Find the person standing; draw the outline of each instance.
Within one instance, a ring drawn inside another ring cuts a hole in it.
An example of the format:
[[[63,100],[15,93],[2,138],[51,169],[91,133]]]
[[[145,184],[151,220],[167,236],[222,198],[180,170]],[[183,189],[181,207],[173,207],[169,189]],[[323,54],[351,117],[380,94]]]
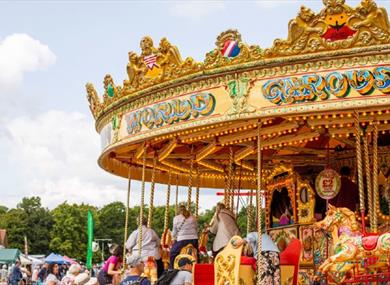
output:
[[[173,268],[175,258],[179,255],[182,248],[190,244],[192,244],[198,250],[198,225],[197,220],[187,209],[184,205],[180,205],[179,210],[179,215],[175,216],[173,220],[173,227],[172,232],[173,244],[170,251],[170,268]]]
[[[144,273],[144,264],[143,260],[140,256],[136,255],[131,255],[131,256],[127,258],[126,263],[128,267],[128,272],[126,278],[119,284],[122,285],[129,285],[133,284],[142,285],[151,285],[150,281],[146,278],[140,276]]]
[[[2,269],[0,271],[0,282],[7,282],[8,274],[7,265],[4,264],[2,267]]]
[[[44,263],[44,264],[38,274],[38,278],[40,282],[43,282],[46,278],[47,274],[47,270],[49,266],[49,264],[48,263]]]
[[[113,277],[118,276],[122,273],[120,269],[122,262],[123,249],[122,246],[118,245],[113,245],[112,250],[111,249],[112,254],[105,262],[102,269],[100,271],[98,275],[98,281],[100,285],[114,284],[113,283]]]
[[[155,231],[147,226],[147,222],[144,217],[141,222],[142,222],[142,235],[141,254],[141,258],[145,263],[149,257],[153,257],[157,265],[157,272],[158,278],[163,273],[164,269],[163,263],[161,258],[160,239]],[[126,243],[126,248],[130,253],[132,255],[139,255],[138,239],[139,233],[138,229],[135,229],[130,235]]]
[[[339,193],[335,197],[328,202],[335,207],[344,207],[349,209],[354,212],[357,208],[359,201],[359,197],[358,186],[350,179],[351,171],[348,166],[344,166],[340,168],[341,181],[341,185]]]
[[[20,261],[16,261],[16,262],[12,270],[11,275],[10,281],[11,285],[18,285],[21,280],[22,280],[23,276],[22,272],[20,267],[21,265]]]
[[[60,276],[59,265],[54,263],[50,263],[47,270],[47,276],[44,282],[45,285],[59,285],[60,283]]]
[[[224,203],[218,203],[216,207],[216,212],[212,222],[209,228],[210,232],[216,235],[213,244],[213,249],[212,247],[214,257],[226,246],[232,237],[236,235],[240,235],[240,234],[234,213],[225,207]]]
[[[39,266],[35,266],[33,270],[31,280],[32,280],[32,284],[35,285],[38,283],[39,277],[38,279],[39,270]]]

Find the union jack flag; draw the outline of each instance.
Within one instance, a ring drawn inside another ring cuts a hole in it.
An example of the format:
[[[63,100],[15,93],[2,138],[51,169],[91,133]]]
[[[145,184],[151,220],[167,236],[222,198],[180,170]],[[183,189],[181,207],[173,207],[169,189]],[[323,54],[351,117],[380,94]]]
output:
[[[144,62],[146,66],[150,69],[153,69],[154,66],[157,66],[156,60],[157,62],[157,56],[154,54],[147,56],[144,57]]]

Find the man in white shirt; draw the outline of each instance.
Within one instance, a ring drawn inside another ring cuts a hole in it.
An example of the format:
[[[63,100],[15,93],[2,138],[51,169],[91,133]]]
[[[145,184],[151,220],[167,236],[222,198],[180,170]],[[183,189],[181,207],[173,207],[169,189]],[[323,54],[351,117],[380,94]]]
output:
[[[160,243],[160,239],[156,233],[153,229],[147,227],[147,223],[146,219],[142,219],[142,238],[141,253],[141,257],[145,263],[148,259],[148,257],[152,257],[156,260],[157,265],[158,277],[162,274],[164,269],[161,257]],[[139,255],[138,240],[138,229],[135,229],[130,235],[126,243],[126,247],[129,252],[133,255]]]
[[[170,283],[169,285],[192,285],[193,283],[193,278],[192,273],[193,263],[190,259],[186,257],[182,257],[178,262],[179,270],[174,278]]]

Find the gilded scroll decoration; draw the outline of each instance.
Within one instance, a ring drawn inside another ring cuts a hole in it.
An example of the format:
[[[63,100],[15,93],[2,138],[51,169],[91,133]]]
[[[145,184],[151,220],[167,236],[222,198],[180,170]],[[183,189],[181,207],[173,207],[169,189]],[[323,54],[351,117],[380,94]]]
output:
[[[345,4],[345,0],[323,0],[325,7],[320,13],[316,14],[306,7],[302,7],[297,17],[289,23],[288,40],[275,40],[273,47],[265,51],[267,57],[288,56],[330,50],[351,48],[390,43],[390,26],[385,8],[378,8],[376,4],[373,0],[362,0],[358,7],[352,8]]]
[[[235,267],[236,259],[235,255],[231,254],[227,256],[219,255],[217,256],[215,262],[215,269],[217,281],[217,284],[236,284]]]

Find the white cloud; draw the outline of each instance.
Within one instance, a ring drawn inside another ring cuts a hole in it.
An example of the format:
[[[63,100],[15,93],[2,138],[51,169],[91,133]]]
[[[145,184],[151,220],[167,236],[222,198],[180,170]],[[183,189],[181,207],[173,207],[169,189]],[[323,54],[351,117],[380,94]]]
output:
[[[89,203],[97,206],[101,206],[113,201],[126,201],[127,180],[109,174],[99,168],[96,162],[100,152],[99,138],[94,129],[92,119],[78,112],[51,111],[35,116],[20,117],[9,120],[5,126],[6,135],[0,141],[0,145],[6,148],[6,155],[12,167],[18,171],[17,183],[21,184],[21,191],[17,193],[19,198],[16,202],[14,195],[8,196],[12,204],[19,202],[22,197],[37,195],[41,197],[44,205],[52,208],[65,201],[72,203]],[[201,196],[201,210],[213,207],[220,198],[215,195],[215,191],[204,189]],[[132,181],[131,205],[139,205],[141,184],[139,181]],[[166,185],[156,185],[156,190],[162,195],[155,195],[155,205],[165,205]],[[186,201],[187,187],[180,187],[179,201]],[[146,187],[146,202],[149,203],[150,183]],[[7,199],[3,199],[2,203],[7,203]],[[174,195],[172,195],[172,203],[174,203]]]
[[[184,18],[199,19],[208,15],[221,11],[225,9],[225,5],[223,1],[179,1],[172,4],[171,9],[172,14]]]
[[[261,7],[266,8],[270,8],[270,9],[278,7],[283,5],[290,4],[294,4],[298,2],[299,1],[291,0],[259,0],[254,2]]]
[[[42,44],[42,43],[26,34],[12,34],[0,41],[0,87],[3,89],[13,88],[19,85],[22,81],[25,72],[30,72],[45,69],[56,62],[56,57],[47,45]]]

